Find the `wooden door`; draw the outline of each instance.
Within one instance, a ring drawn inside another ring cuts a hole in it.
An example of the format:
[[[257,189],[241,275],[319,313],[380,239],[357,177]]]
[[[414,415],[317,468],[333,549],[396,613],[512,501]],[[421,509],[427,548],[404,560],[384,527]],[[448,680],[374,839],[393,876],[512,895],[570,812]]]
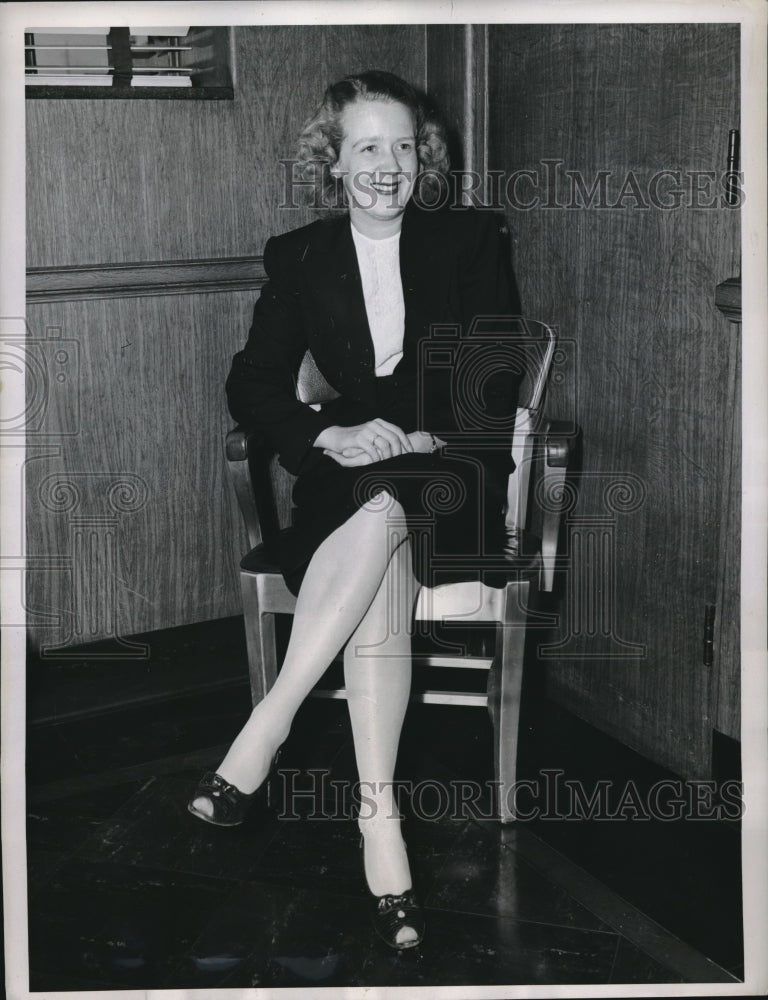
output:
[[[525,312],[559,326],[566,347],[568,378],[550,391],[551,408],[566,419],[575,413],[583,432],[583,468],[576,505],[569,514],[569,558],[560,632],[540,654],[547,666],[548,690],[561,703],[660,763],[689,778],[709,776],[712,731],[718,717],[738,737],[738,664],[733,636],[739,601],[733,591],[736,532],[726,530],[737,516],[732,476],[739,476],[737,390],[739,330],[714,307],[715,285],[739,271],[739,211],[725,205],[722,185],[729,130],[739,128],[738,25],[647,25],[494,25],[488,29],[488,169],[503,172],[502,198],[512,232],[514,262]],[[704,654],[705,616],[719,600],[730,642],[713,642],[731,658],[728,664],[710,664]],[[727,594],[722,592],[725,545],[730,545]]]

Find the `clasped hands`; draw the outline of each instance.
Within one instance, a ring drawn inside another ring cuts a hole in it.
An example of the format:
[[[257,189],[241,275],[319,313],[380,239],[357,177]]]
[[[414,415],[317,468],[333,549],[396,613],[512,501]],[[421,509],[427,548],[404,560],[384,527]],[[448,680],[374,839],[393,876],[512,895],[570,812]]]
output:
[[[360,425],[345,427],[335,425],[324,429],[314,442],[314,446],[322,448],[324,454],[332,458],[339,464],[346,467],[363,466],[408,453],[429,453],[434,450],[435,441],[439,445],[445,444],[425,431],[406,433],[399,427],[379,417]]]

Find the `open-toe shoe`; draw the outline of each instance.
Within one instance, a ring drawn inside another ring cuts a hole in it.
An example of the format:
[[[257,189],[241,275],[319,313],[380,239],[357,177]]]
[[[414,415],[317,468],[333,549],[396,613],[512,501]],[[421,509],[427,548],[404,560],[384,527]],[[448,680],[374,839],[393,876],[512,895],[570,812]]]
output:
[[[272,786],[282,749],[281,747],[275,755],[266,779],[255,792],[248,794],[243,793],[234,785],[228,782],[217,773],[211,772],[206,773],[199,782],[188,804],[188,811],[196,817],[210,824],[223,827],[233,827],[241,824],[249,807],[255,800],[260,799],[269,807],[273,804]],[[210,814],[196,806],[196,801],[201,798],[206,799],[212,804]]]
[[[405,950],[418,946],[423,939],[425,928],[424,916],[412,889],[399,895],[387,894],[376,898],[376,906],[373,916],[373,923],[377,934],[386,944],[397,950]],[[407,927],[415,931],[416,936],[402,941],[397,940],[398,932]]]

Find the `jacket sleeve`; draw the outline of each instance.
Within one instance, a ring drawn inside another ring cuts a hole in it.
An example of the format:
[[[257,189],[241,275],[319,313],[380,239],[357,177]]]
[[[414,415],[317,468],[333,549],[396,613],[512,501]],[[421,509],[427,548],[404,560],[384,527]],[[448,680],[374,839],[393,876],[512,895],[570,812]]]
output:
[[[291,280],[291,268],[279,240],[272,237],[265,246],[264,263],[268,279],[254,308],[253,319],[245,348],[235,355],[226,385],[229,408],[234,420],[260,432],[268,445],[278,452],[280,462],[290,473],[297,474],[318,435],[331,422],[330,418],[297,400],[295,377],[307,346],[297,280]]]
[[[494,212],[471,212],[470,218],[474,224],[465,244],[460,277],[460,288],[465,344],[457,371],[459,385],[463,385],[470,397],[477,391],[481,392],[485,411],[491,419],[489,426],[501,430],[515,415],[518,389],[521,378],[519,342],[513,340],[519,336],[517,324],[510,324],[510,317],[520,315],[520,304],[509,260],[505,224]],[[480,344],[472,345],[479,338]]]
[[[473,210],[466,215],[467,229],[463,243],[461,277],[461,292],[464,320],[470,324],[479,317],[520,315],[520,308],[516,288],[509,261],[506,243],[506,226],[501,218],[492,212]]]

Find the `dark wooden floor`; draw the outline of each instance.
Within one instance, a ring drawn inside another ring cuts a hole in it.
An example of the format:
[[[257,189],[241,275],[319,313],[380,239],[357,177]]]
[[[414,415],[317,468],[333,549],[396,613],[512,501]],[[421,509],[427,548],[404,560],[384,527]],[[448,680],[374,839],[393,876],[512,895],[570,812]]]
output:
[[[249,710],[240,619],[149,636],[149,659],[40,661],[29,662],[28,829],[30,989],[43,990],[404,985],[733,982],[743,976],[738,828],[727,821],[535,820],[503,828],[482,818],[483,797],[468,816],[443,808],[439,790],[490,780],[489,722],[483,709],[413,705],[406,721],[398,772],[404,783],[405,829],[416,887],[427,911],[427,933],[420,949],[399,956],[374,941],[350,798],[338,791],[356,778],[345,703],[309,700],[296,719],[282,764],[288,790],[307,790],[325,774],[324,795],[282,797],[283,817],[256,809],[237,830],[206,826],[186,813],[187,799],[201,770],[215,763]],[[526,698],[520,774],[531,779],[556,771],[587,786],[598,777],[646,789],[661,775],[647,762],[549,704],[533,689]]]

